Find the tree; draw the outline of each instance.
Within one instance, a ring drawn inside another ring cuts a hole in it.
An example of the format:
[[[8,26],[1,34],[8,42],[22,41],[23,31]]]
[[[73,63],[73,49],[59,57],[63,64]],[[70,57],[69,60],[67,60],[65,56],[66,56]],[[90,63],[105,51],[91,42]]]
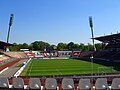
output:
[[[28,49],[29,47],[30,46],[26,43],[23,43],[21,47],[23,49]]]
[[[10,51],[18,51],[19,49],[18,45],[16,44],[18,43],[13,43],[13,46],[9,46]]]
[[[89,42],[87,46],[88,47],[88,51],[91,51],[93,47]]]
[[[69,50],[73,50],[74,44],[75,43],[71,42],[67,44],[67,49]]]
[[[33,50],[43,50],[46,46],[50,46],[50,44],[46,42],[40,41],[36,41],[30,44],[31,48],[33,48]]]
[[[97,51],[103,50],[102,49],[103,46],[102,43],[96,43],[95,46]]]
[[[13,43],[13,46],[9,46],[10,50],[13,51],[19,51],[22,47],[22,49],[37,50],[44,50],[45,47],[50,46],[50,43],[49,45],[49,43],[41,41],[35,41],[33,42],[29,45],[26,43],[21,44]],[[89,42],[87,45],[86,45],[82,43],[78,44],[73,42],[68,43],[68,44],[61,42],[59,44],[58,42],[57,49],[58,50],[62,50],[69,49],[67,50],[81,49],[83,51],[87,51],[85,50],[90,51],[91,51],[93,47]],[[101,43],[96,43],[95,45],[97,50],[99,51],[102,50],[103,46],[103,44]],[[53,46],[53,49],[56,49],[56,46],[54,45],[51,45],[52,46]]]
[[[82,43],[80,43],[79,47],[83,52],[85,49],[85,45]]]
[[[73,47],[73,49],[80,49],[79,46],[79,44],[74,44]]]
[[[60,50],[66,49],[67,44],[65,43],[60,42],[59,44],[58,42],[57,49]]]

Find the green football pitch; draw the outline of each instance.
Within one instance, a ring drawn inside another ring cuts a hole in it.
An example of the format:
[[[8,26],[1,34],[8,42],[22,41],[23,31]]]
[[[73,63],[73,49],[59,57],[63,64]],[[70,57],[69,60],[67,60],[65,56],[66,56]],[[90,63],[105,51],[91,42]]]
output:
[[[35,76],[50,75],[65,75],[80,74],[85,74],[98,73],[102,73],[100,72],[104,73],[113,72],[115,71],[113,68],[98,64],[89,62],[87,61],[80,60],[74,59],[45,59],[41,60],[31,60],[27,65],[20,75],[21,76]]]

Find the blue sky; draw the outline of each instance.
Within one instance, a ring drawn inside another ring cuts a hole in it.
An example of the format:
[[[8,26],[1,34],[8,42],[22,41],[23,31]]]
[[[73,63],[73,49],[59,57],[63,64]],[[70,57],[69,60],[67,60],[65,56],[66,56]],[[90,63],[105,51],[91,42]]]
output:
[[[85,43],[83,44],[91,43],[90,37],[91,37],[90,29],[88,20],[89,16],[92,16],[94,25],[94,32],[95,36],[100,36],[106,34],[117,33],[117,31],[120,32],[120,0],[0,0],[0,40],[5,41],[6,41],[8,26],[10,14],[13,13],[14,15],[13,24],[11,28],[10,39],[10,43],[16,42],[17,43],[24,43],[24,42],[29,44],[34,41],[39,40],[45,41],[50,43],[51,44],[56,44],[60,42],[62,42],[67,43],[72,41],[76,43]]]

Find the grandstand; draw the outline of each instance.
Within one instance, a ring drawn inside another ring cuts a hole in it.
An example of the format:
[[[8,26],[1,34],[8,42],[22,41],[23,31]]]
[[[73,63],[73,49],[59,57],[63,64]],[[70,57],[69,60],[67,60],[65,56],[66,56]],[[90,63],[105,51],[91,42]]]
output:
[[[103,53],[99,52],[102,54],[96,55],[96,59],[98,57],[106,59],[113,62],[120,62],[120,57],[119,59],[120,55],[120,44],[119,46],[120,42],[120,33],[118,33],[116,34],[109,35],[98,37],[93,38],[100,41],[101,41],[101,42],[106,44],[106,46],[105,46],[103,51],[101,52]]]
[[[0,50],[4,51],[6,47],[6,45],[11,46],[12,46],[14,45],[9,43],[7,44],[6,42],[0,41]]]
[[[80,57],[81,58],[90,58],[91,54],[95,55],[94,56],[94,58],[98,59],[105,60],[113,62],[120,62],[120,57],[119,59],[120,55],[120,33],[116,33],[118,34],[115,34],[103,36],[92,38],[101,42],[105,45],[102,51],[93,51],[95,52],[91,51],[85,51],[81,52]]]

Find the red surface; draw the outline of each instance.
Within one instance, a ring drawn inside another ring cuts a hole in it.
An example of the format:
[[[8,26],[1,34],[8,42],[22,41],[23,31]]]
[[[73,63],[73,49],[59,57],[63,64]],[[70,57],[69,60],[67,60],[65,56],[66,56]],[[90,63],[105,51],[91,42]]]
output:
[[[0,71],[6,68],[7,67],[9,67],[13,65],[23,59],[20,59],[22,58],[18,59],[17,59],[9,62],[5,64],[0,66]]]

